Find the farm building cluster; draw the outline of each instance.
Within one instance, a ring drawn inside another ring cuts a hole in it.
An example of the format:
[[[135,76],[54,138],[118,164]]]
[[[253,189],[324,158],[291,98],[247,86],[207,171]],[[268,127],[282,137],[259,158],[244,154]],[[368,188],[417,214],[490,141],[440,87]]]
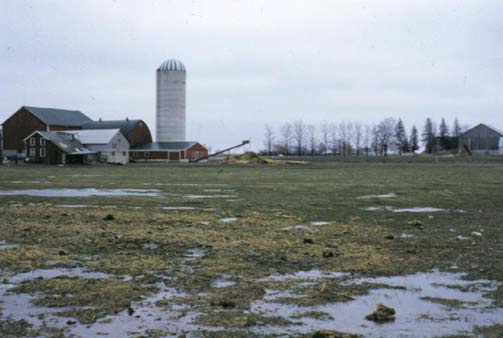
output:
[[[21,107],[4,122],[0,131],[2,157],[19,159],[24,158],[30,162],[53,164],[82,163],[103,163],[124,164],[130,161],[185,161],[198,160],[208,156],[208,149],[196,141],[185,141],[186,118],[185,113],[185,82],[186,74],[185,67],[179,60],[166,60],[157,70],[156,138],[158,142],[153,142],[150,130],[142,119],[104,120],[93,120],[81,111],[27,106]]]
[[[3,156],[8,157],[21,155],[31,162],[54,164],[79,163],[94,163],[98,162],[124,164],[130,161],[185,161],[197,159],[208,155],[206,148],[196,142],[152,142],[151,133],[145,121],[132,119],[114,120],[102,120],[94,121],[80,111],[23,106],[3,123]]]

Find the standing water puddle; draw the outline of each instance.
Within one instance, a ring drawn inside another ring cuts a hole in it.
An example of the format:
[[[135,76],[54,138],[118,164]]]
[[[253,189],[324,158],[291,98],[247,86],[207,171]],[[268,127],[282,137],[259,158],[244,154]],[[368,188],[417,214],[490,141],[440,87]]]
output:
[[[237,195],[229,195],[221,194],[207,195],[189,194],[184,194],[186,195],[182,195],[182,197],[192,199],[202,199],[221,198],[236,198],[239,196]]]
[[[193,210],[197,209],[195,207],[181,206],[164,206],[160,208],[164,210]]]
[[[370,207],[362,208],[362,210],[367,211],[389,211],[397,213],[402,213],[406,212],[415,213],[419,213],[440,212],[444,212],[448,211],[446,209],[430,207],[424,207],[402,208],[398,208],[390,206],[380,206],[376,207]]]
[[[21,195],[43,197],[79,197],[102,196],[160,196],[160,191],[156,189],[105,189],[86,188],[82,189],[36,189],[14,190],[8,190],[0,191],[0,195]]]
[[[0,243],[0,250],[8,249],[13,248],[17,248],[19,246],[18,244],[8,243],[5,241],[1,240]]]
[[[357,197],[357,199],[369,199],[378,198],[376,199],[383,198],[393,198],[398,196],[394,193],[389,193],[387,194],[366,195]]]
[[[37,328],[47,326],[65,329],[65,336],[72,337],[92,337],[105,336],[116,337],[149,336],[149,332],[161,331],[171,335],[178,336],[190,332],[207,331],[221,329],[217,327],[203,327],[192,323],[200,314],[185,305],[180,305],[173,301],[174,297],[187,296],[175,289],[167,286],[162,282],[156,284],[159,290],[156,294],[146,296],[142,301],[132,303],[130,307],[133,311],[126,309],[114,315],[108,315],[92,324],[82,324],[78,322],[68,326],[68,321],[75,319],[57,315],[61,311],[73,309],[69,307],[56,307],[52,308],[32,305],[32,301],[36,295],[26,294],[11,294],[7,291],[23,281],[41,278],[52,278],[60,276],[77,276],[85,278],[109,278],[114,276],[98,272],[89,272],[81,268],[72,269],[54,269],[34,270],[30,272],[17,274],[9,277],[4,283],[0,283],[0,304],[1,308],[0,319],[9,318],[13,320],[26,320]],[[194,249],[187,253],[184,260],[192,260],[204,256],[204,251],[200,249]],[[122,279],[128,282],[132,277]],[[79,310],[87,307],[78,307]]]
[[[238,218],[234,217],[224,217],[226,218],[221,218],[220,221],[225,223],[234,222],[238,220]]]
[[[33,270],[29,272],[24,273],[20,273],[8,278],[9,283],[16,283],[21,282],[25,280],[31,280],[39,278],[53,278],[61,276],[77,277],[92,279],[107,278],[112,277],[112,275],[99,272],[89,272],[82,268],[56,268],[52,269],[39,269]]]
[[[213,281],[212,286],[214,288],[223,288],[235,285],[237,283],[229,279],[231,276],[227,274],[223,274],[220,278]]]
[[[367,283],[381,283],[401,289],[372,289],[367,295],[355,296],[351,302],[333,303],[309,307],[286,304],[274,303],[275,297],[253,302],[251,308],[252,312],[268,316],[278,316],[295,321],[298,325],[282,327],[270,326],[253,328],[257,334],[284,334],[289,335],[312,332],[318,330],[335,330],[361,334],[367,337],[438,337],[472,332],[475,326],[493,325],[497,323],[503,323],[503,309],[494,307],[492,300],[484,296],[486,292],[494,290],[499,284],[487,280],[469,281],[461,279],[466,275],[461,273],[446,273],[435,271],[428,273],[419,273],[414,275],[387,277],[354,279],[344,282],[350,284]],[[378,324],[364,319],[366,315],[372,312],[379,302],[396,309],[396,320],[390,323]],[[327,313],[331,318],[318,319],[301,316],[308,311],[319,311]],[[277,276],[270,276],[264,280],[282,280]],[[300,315],[301,319],[295,319]]]

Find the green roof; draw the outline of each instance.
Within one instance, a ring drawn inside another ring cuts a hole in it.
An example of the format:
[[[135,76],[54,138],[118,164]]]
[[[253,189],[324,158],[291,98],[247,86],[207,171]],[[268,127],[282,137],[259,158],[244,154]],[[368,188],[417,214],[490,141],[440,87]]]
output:
[[[82,129],[120,129],[120,132],[130,141],[130,135],[133,130],[137,124],[141,122],[144,123],[142,120],[137,120],[126,119],[122,120],[110,120],[92,121],[82,124]]]
[[[70,110],[50,108],[45,108],[28,106],[24,106],[25,109],[29,111],[44,123],[51,126],[65,126],[76,127],[80,126],[85,123],[92,121],[91,119],[80,111],[76,110]]]
[[[184,142],[156,142],[139,145],[130,149],[130,151],[153,151],[151,152],[158,151],[181,151],[185,150],[189,148],[198,142],[192,141],[186,141]]]

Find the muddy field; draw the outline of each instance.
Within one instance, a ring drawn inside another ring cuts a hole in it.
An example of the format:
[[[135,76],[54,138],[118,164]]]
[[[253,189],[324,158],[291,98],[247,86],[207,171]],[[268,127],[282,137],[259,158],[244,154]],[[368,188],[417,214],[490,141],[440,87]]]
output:
[[[452,163],[351,163],[308,165],[226,165],[165,165],[92,166],[69,168],[38,166],[0,167],[0,336],[11,337],[265,337],[503,337],[503,163]]]

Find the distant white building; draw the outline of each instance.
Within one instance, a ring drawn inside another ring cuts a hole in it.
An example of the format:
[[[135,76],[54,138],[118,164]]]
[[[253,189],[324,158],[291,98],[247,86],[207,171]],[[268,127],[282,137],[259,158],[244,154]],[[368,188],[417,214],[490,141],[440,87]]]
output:
[[[118,164],[125,164],[129,162],[129,143],[125,136],[120,131],[120,129],[96,129],[94,130],[76,130],[64,131],[67,133],[73,134],[78,141],[87,148],[95,153],[92,155],[88,155],[88,162],[98,162]]]

